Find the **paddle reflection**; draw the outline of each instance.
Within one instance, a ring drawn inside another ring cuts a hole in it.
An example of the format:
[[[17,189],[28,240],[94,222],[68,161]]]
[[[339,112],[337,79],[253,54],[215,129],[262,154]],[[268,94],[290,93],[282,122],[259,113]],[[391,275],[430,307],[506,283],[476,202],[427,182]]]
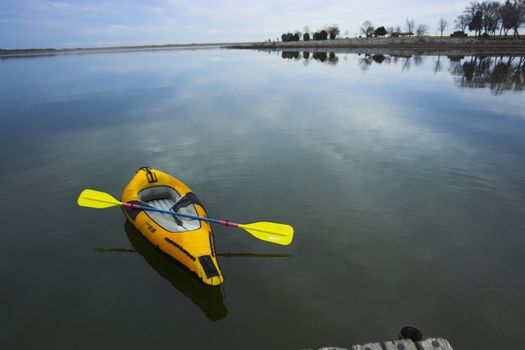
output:
[[[229,253],[217,253],[217,256],[222,257],[247,257],[254,258],[252,257],[259,258],[287,258],[293,256],[290,254],[273,254],[253,253],[231,253],[227,252]]]
[[[99,247],[93,249],[98,252],[103,252],[103,253],[107,252],[126,253],[134,253],[138,252],[134,249],[116,248],[106,248]]]
[[[228,311],[223,301],[223,295],[219,286],[210,286],[206,285],[196,278],[186,269],[176,262],[164,255],[156,249],[126,220],[124,227],[127,236],[132,246],[158,273],[172,284],[177,289],[190,299],[194,304],[198,306],[201,310],[210,320],[215,321],[223,319],[227,316]]]

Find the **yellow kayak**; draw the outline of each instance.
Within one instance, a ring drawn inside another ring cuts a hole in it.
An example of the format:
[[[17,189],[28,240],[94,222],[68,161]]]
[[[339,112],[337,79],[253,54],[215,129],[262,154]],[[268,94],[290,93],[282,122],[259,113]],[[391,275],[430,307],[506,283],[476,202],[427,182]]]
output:
[[[168,211],[178,212],[187,215],[187,217],[177,216],[155,211],[146,211],[131,205],[122,205],[124,214],[137,230],[154,246],[170,257],[176,260],[198,276],[205,283],[209,285],[218,285],[224,281],[216,256],[213,231],[209,222],[192,219],[189,216],[207,217],[204,207],[189,187],[179,180],[158,170],[147,167],[139,169],[124,189],[121,201],[126,203],[152,207]]]

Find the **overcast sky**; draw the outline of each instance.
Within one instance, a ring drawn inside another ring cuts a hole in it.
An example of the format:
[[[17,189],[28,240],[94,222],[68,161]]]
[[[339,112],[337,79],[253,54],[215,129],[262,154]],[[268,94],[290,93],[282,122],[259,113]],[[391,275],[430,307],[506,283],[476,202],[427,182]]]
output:
[[[401,0],[395,1],[373,0],[337,0],[327,1],[305,0],[244,0],[98,0],[0,0],[0,48],[86,47],[120,45],[253,41],[274,39],[287,31],[302,30],[307,24],[313,31],[325,25],[338,24],[342,34],[356,35],[363,21],[370,20],[377,26],[403,26],[407,17],[414,18],[417,23],[428,24],[431,35],[437,33],[437,24],[441,16],[449,21],[447,32],[453,29],[453,21],[464,10],[470,0]]]

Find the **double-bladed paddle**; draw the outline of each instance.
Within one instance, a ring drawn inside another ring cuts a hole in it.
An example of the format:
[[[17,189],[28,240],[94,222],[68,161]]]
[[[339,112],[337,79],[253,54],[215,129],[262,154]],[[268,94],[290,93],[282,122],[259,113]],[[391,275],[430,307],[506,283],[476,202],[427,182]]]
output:
[[[122,206],[131,208],[157,212],[198,220],[210,222],[226,226],[234,227],[238,227],[243,229],[258,239],[282,245],[288,245],[292,242],[294,231],[292,226],[283,224],[268,222],[259,222],[247,224],[240,224],[228,221],[202,217],[176,212],[169,211],[153,207],[136,204],[120,202],[108,193],[87,189],[80,194],[77,202],[79,206],[101,209],[116,206]]]

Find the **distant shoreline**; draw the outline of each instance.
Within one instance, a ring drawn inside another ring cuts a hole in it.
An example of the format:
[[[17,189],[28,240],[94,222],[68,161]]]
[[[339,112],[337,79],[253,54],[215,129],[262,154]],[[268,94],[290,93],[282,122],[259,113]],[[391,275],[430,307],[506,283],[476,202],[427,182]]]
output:
[[[136,51],[149,51],[187,49],[191,50],[215,48],[239,49],[278,50],[330,50],[354,52],[356,50],[376,50],[418,52],[431,54],[436,53],[445,54],[449,52],[453,53],[474,54],[512,54],[525,55],[525,38],[519,39],[507,37],[489,38],[485,39],[472,37],[461,38],[441,37],[414,37],[410,38],[359,38],[316,41],[302,41],[282,42],[278,41],[258,42],[216,43],[149,45],[78,48],[64,48],[60,49],[50,48],[26,49],[0,49],[0,55],[1,59],[60,55],[67,54],[110,53]]]
[[[60,48],[62,49],[48,48],[20,49],[0,49],[0,57],[5,58],[46,56],[50,56],[64,54],[104,53],[115,52],[140,51],[154,51],[163,50],[186,49],[201,49],[223,47],[233,45],[242,45],[246,43],[205,43],[201,44],[193,43],[191,44],[176,44],[154,45],[119,46],[105,47],[70,48]]]
[[[413,37],[411,38],[361,38],[314,41],[267,42],[263,42],[247,44],[229,45],[225,48],[234,49],[282,50],[308,50],[312,51],[325,50],[345,51],[352,52],[358,50],[374,50],[419,52],[431,54],[436,53],[441,53],[446,54],[447,52],[456,53],[458,52],[466,54],[512,54],[525,55],[525,39],[508,38],[489,38],[485,39],[472,37],[461,38],[441,37]]]

